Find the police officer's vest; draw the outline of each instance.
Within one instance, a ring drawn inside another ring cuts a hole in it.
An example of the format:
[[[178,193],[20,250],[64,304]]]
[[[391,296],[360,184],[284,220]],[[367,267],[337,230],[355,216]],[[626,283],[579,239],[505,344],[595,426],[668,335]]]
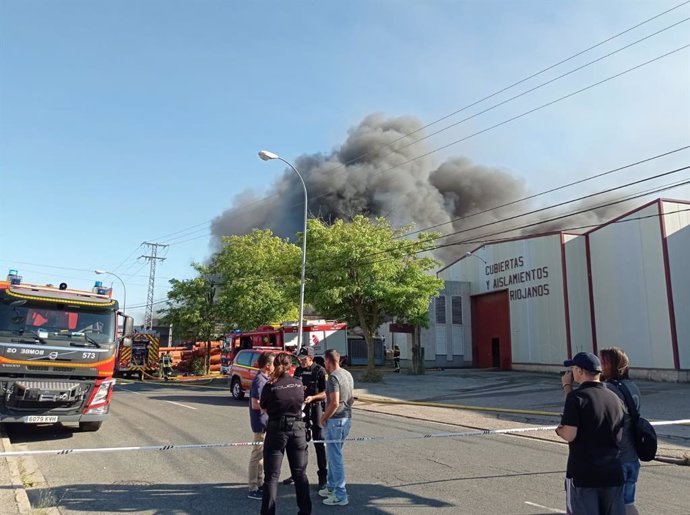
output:
[[[326,373],[324,368],[314,362],[309,368],[300,368],[301,372],[299,376],[305,388],[305,396],[311,396],[320,393],[318,385],[319,378],[323,378],[325,385],[325,377]]]

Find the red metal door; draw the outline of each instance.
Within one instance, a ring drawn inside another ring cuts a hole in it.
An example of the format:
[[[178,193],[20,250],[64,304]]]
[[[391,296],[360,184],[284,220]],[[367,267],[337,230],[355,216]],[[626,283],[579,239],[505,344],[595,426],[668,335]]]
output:
[[[473,363],[476,368],[492,368],[498,366],[502,370],[510,370],[512,362],[510,334],[510,315],[508,290],[472,296],[472,327],[473,349]]]

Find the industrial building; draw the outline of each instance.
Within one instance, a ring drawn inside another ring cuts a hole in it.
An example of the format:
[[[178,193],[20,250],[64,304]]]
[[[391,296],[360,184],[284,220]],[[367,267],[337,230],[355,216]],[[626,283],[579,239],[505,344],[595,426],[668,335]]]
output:
[[[429,317],[430,327],[421,333],[426,367],[466,366],[522,370],[545,370],[561,368],[563,360],[581,351],[597,352],[601,348],[616,346],[623,347],[631,360],[633,377],[690,381],[690,201],[657,199],[582,234],[554,232],[487,243],[439,271],[438,276],[445,280],[445,289],[431,302]],[[411,357],[407,335],[393,334],[392,341],[400,345],[403,359]]]

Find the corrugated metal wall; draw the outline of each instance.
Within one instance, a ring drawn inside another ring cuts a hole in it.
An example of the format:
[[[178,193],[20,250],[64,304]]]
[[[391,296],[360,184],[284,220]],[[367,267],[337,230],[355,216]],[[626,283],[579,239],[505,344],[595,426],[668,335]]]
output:
[[[568,291],[568,311],[571,340],[571,351],[573,355],[579,352],[593,352],[593,347],[587,262],[586,253],[586,241],[584,237],[568,235],[565,239],[564,250],[566,257],[566,271]]]
[[[516,365],[536,366],[540,364],[560,365],[569,352],[592,351],[611,346],[622,346],[630,356],[633,367],[645,369],[690,369],[690,213],[690,202],[657,200],[591,231],[587,235],[548,234],[488,244],[438,272],[438,276],[446,281],[467,285],[462,293],[465,310],[462,326],[455,327],[450,324],[452,290],[446,291],[446,323],[427,332],[426,359],[433,351],[447,359],[463,348],[466,361],[472,360],[472,327],[471,304],[464,296],[508,290],[509,295],[512,361]],[[435,323],[435,306],[432,302],[429,321]]]
[[[592,297],[594,306],[597,349],[614,346],[623,347],[636,367],[651,368],[674,368],[673,352],[670,327],[662,243],[661,227],[658,217],[658,204],[656,203],[628,215],[618,221],[598,228],[588,234],[589,244]]]
[[[663,218],[669,259],[670,276],[671,280],[679,363],[680,369],[690,369],[690,216],[690,203],[683,203],[663,202],[662,206],[664,214]]]

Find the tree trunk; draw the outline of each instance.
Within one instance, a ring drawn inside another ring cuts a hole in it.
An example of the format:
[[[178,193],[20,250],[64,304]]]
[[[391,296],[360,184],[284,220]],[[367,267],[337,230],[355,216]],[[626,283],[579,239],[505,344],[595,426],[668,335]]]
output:
[[[367,347],[367,373],[370,376],[375,373],[375,351],[374,344],[375,340],[373,335],[367,330],[365,330],[364,335]]]
[[[205,372],[205,376],[210,374],[210,366],[211,346],[211,342],[209,338],[206,343],[207,343],[206,349],[205,364],[204,368]]]
[[[361,328],[363,333],[367,348],[367,376],[372,377],[375,373],[375,362],[374,339],[373,333],[377,328],[370,329],[363,312],[361,308],[357,308],[357,312]]]
[[[416,375],[420,375],[424,374],[424,356],[423,349],[421,345],[421,332],[419,326],[415,325],[414,329],[412,347],[412,374]]]

